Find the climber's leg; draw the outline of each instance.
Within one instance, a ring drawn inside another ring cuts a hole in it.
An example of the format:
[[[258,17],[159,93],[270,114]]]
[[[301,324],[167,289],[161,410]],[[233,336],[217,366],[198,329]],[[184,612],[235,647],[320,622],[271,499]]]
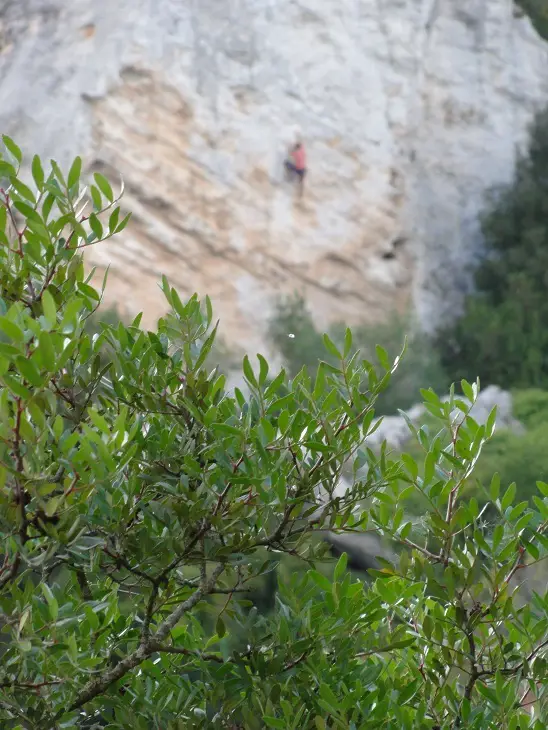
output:
[[[289,178],[293,177],[293,176],[297,171],[297,170],[294,164],[291,160],[287,159],[284,162],[284,164],[287,176]]]
[[[306,169],[295,169],[295,171],[298,177],[299,192],[299,196],[302,197],[304,193],[304,182],[306,174]]]
[[[286,170],[288,174],[292,176],[296,176],[298,180],[299,192],[300,197],[302,197],[304,190],[304,179],[306,175],[306,169],[297,168],[295,164],[290,160],[285,160],[284,165]]]

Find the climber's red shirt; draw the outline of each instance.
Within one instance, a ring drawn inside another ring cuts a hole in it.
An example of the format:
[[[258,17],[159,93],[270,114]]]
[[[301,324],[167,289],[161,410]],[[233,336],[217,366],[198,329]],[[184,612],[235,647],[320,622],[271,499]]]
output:
[[[299,148],[292,150],[291,156],[294,162],[295,166],[297,170],[306,170],[306,156],[304,146],[301,145]]]

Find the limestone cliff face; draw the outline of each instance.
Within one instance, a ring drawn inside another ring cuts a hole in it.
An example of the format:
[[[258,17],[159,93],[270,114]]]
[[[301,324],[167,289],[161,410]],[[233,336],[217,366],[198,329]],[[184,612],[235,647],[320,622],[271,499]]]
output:
[[[108,296],[130,315],[144,308],[149,323],[164,310],[157,282],[162,271],[186,294],[196,291],[212,295],[227,337],[249,348],[261,345],[263,325],[276,294],[297,289],[306,295],[321,326],[334,319],[380,319],[388,309],[414,303],[424,326],[432,326],[456,306],[467,279],[467,268],[478,248],[477,217],[486,189],[509,178],[535,108],[548,101],[548,48],[525,18],[517,17],[511,0],[92,0],[4,0],[0,8],[0,130],[10,133],[26,148],[66,161],[75,154],[83,155],[90,168],[124,176],[127,192],[125,206],[134,212],[133,222],[121,239],[92,252],[89,259],[100,268],[111,265]],[[296,124],[307,142],[310,173],[303,202],[281,173],[285,145]]]

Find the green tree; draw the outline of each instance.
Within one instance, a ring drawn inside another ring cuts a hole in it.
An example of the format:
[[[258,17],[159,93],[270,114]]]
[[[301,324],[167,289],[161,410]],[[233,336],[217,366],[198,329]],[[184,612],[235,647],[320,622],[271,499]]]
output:
[[[278,300],[273,315],[269,323],[268,332],[270,340],[281,355],[290,376],[294,377],[304,366],[313,374],[321,360],[329,357],[323,343],[322,335],[316,328],[311,314],[303,297],[297,294]]]
[[[532,129],[528,156],[519,162],[513,183],[496,194],[483,222],[486,253],[475,274],[475,292],[467,298],[463,315],[456,324],[440,334],[438,340],[443,363],[452,379],[481,377],[482,381],[509,388],[548,387],[548,299],[546,295],[548,280],[548,109],[538,115]]]
[[[533,507],[513,503],[513,490],[501,494],[495,479],[489,493],[500,520],[487,525],[475,502],[459,503],[459,494],[493,428],[495,414],[480,428],[457,397],[443,404],[432,391],[424,391],[430,413],[439,421],[439,436],[427,445],[421,478],[413,458],[371,453],[366,447],[378,395],[388,386],[394,366],[383,356],[379,372],[352,352],[352,336],[347,331],[342,351],[326,339],[334,365],[320,364],[313,382],[305,371],[289,381],[283,371],[271,377],[264,357],[242,362],[250,395],[224,390],[224,377],[205,365],[215,334],[210,303],[192,296],[185,304],[164,277],[162,285],[169,313],[153,332],[141,329],[139,323],[108,325],[97,339],[86,334],[86,322],[102,298],[85,276],[81,250],[119,232],[125,224],[108,180],[96,175],[87,207],[79,208],[81,160],[64,176],[56,165],[46,171],[34,157],[32,188],[20,178],[21,152],[9,138],[3,138],[7,149],[0,167],[9,184],[0,193],[0,542],[0,618],[4,640],[0,647],[0,719],[5,730],[47,730],[73,728],[235,728],[431,730],[435,729],[546,728],[545,686],[539,690],[535,719],[519,706],[521,697],[546,679],[548,596],[523,603],[515,577],[548,555],[548,485],[541,484]],[[337,532],[374,531],[402,547],[399,562],[384,561],[369,586],[352,580],[342,555],[329,581],[318,569],[324,556],[322,543],[311,539],[328,528]],[[279,584],[275,610],[265,617],[247,607],[241,597],[249,581],[267,571],[286,553],[308,567]],[[412,541],[412,525],[405,518],[405,502],[417,489],[427,499],[425,543]],[[340,471],[350,463],[355,475],[347,491],[338,494]],[[99,358],[103,342],[108,342],[111,361],[104,365]],[[247,638],[239,647],[229,642],[232,630]],[[478,389],[463,382],[464,393],[474,401]],[[464,410],[463,423],[451,420],[454,407]],[[262,549],[267,555],[261,566],[255,558]]]
[[[538,32],[543,38],[548,39],[548,4],[543,0],[516,0],[517,4],[528,14]]]

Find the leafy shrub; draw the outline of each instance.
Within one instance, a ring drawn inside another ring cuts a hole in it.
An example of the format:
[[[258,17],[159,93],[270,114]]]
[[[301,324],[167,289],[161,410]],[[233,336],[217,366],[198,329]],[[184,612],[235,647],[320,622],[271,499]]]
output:
[[[528,430],[540,426],[548,424],[548,391],[538,389],[514,390],[512,396],[512,404],[513,416]]]
[[[491,488],[492,507],[500,517],[495,529],[485,523],[474,500],[459,502],[460,493],[494,427],[494,415],[480,428],[454,396],[443,404],[432,391],[424,395],[441,434],[433,442],[419,436],[426,453],[422,477],[415,459],[372,455],[363,445],[372,428],[374,401],[389,383],[392,363],[376,368],[352,354],[352,334],[346,331],[344,347],[333,365],[319,365],[313,382],[305,371],[289,382],[284,371],[270,377],[265,358],[242,364],[250,395],[226,393],[223,376],[205,366],[215,336],[210,300],[182,302],[165,277],[161,282],[169,313],[153,332],[142,330],[139,321],[107,327],[98,338],[89,338],[85,322],[102,297],[86,280],[81,251],[118,233],[125,225],[109,182],[98,174],[91,189],[93,212],[79,209],[81,162],[77,158],[66,178],[55,164],[45,172],[39,158],[33,158],[33,190],[20,179],[21,152],[6,137],[0,169],[10,186],[0,192],[0,401],[0,619],[5,640],[0,646],[0,719],[5,730],[54,730],[97,727],[176,730],[197,728],[284,729],[490,730],[546,727],[548,596],[540,594],[524,604],[514,581],[530,564],[548,557],[548,485],[541,484],[533,507],[513,503],[513,492]],[[368,587],[351,579],[343,553],[330,580],[319,570],[325,550],[316,538],[327,529],[350,534],[366,528],[401,545],[399,561],[384,561]],[[306,568],[279,582],[275,608],[267,617],[247,608],[244,596],[248,583],[270,570],[280,555],[290,555]],[[405,516],[406,500],[417,491],[427,499],[424,543],[414,542]],[[341,471],[349,465],[354,476],[345,494],[336,493]],[[523,709],[521,700],[530,689],[537,693],[534,719]],[[232,646],[226,624],[248,638],[244,645]],[[453,408],[463,408],[465,419],[457,428],[450,419]],[[109,344],[110,362],[103,368],[99,358],[104,341]]]
[[[380,395],[376,405],[377,414],[395,413],[400,409],[407,409],[420,399],[420,388],[427,385],[439,392],[445,391],[449,384],[436,351],[426,335],[413,330],[407,318],[394,314],[385,322],[378,325],[362,325],[353,329],[355,347],[352,352],[359,349],[363,357],[372,360],[376,358],[376,346],[381,346],[392,361],[399,356],[407,340],[405,357],[392,378],[391,387]],[[333,355],[326,352],[322,334],[316,329],[311,315],[302,296],[295,295],[279,302],[269,328],[270,338],[282,356],[290,374],[295,376],[303,366],[314,374],[320,359],[334,362]],[[343,346],[346,328],[341,324],[336,324],[329,330],[330,337],[339,349]]]

